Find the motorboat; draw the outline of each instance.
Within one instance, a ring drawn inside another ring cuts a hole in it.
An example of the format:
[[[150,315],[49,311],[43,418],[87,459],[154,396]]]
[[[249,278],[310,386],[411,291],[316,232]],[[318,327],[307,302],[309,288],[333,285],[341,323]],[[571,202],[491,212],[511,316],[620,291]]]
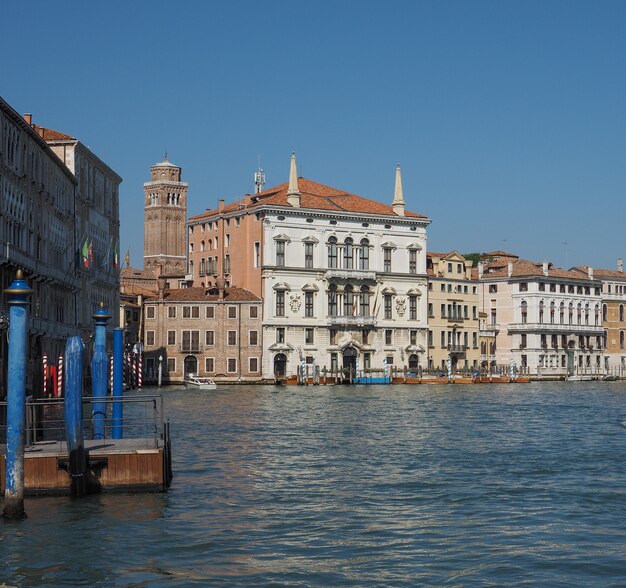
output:
[[[592,381],[593,379],[594,378],[590,375],[573,375],[567,377],[567,381]]]
[[[185,378],[184,383],[186,388],[192,389],[209,390],[215,389],[218,387],[215,383],[211,378],[205,377],[201,377],[197,375],[189,373]]]

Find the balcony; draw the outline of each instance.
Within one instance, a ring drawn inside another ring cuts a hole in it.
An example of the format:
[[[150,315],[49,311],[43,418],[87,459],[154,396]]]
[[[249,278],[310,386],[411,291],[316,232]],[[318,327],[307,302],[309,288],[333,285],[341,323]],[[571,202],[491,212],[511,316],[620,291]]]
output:
[[[500,330],[500,325],[496,323],[481,323],[479,330],[479,336],[484,337],[495,337]]]
[[[345,269],[334,268],[326,271],[326,278],[329,280],[365,281],[376,282],[376,272],[371,270]]]
[[[370,327],[376,324],[376,316],[328,316],[328,326],[342,326],[365,327]]]
[[[447,346],[448,352],[451,354],[465,354],[466,350],[467,350],[467,346],[463,345],[455,345],[451,344]]]
[[[496,361],[496,355],[494,354],[481,354],[480,358],[481,362],[487,361],[492,362],[492,361]]]
[[[201,353],[202,350],[200,345],[198,344],[181,344],[178,349],[180,353]]]
[[[463,322],[468,319],[468,317],[464,317],[461,315],[451,315],[446,317],[442,317],[442,318],[446,318],[450,322]]]
[[[601,325],[589,325],[546,323],[510,323],[508,327],[509,332],[538,332],[547,333],[570,334],[583,334],[593,336],[603,336],[604,330]]]

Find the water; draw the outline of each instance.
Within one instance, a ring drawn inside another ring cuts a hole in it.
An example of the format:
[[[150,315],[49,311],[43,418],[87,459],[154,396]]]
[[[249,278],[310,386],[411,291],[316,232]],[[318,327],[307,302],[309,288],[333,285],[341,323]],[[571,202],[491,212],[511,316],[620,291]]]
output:
[[[174,482],[167,494],[101,495],[73,501],[66,498],[27,499],[28,520],[0,524],[0,583],[19,586],[428,586],[542,585],[551,586],[626,586],[626,386],[622,383],[575,383],[448,386],[294,387],[229,387],[215,393],[164,388],[167,412],[172,422]]]

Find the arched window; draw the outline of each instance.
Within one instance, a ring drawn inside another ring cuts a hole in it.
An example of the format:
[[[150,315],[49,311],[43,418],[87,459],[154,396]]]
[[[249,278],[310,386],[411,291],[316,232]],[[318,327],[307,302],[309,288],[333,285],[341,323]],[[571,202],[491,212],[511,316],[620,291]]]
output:
[[[606,304],[603,304],[602,309],[602,321],[604,322],[608,320],[608,308]]]
[[[527,303],[524,299],[521,303],[521,321],[524,325],[527,321]]]
[[[337,306],[337,288],[334,284],[330,286],[328,292],[328,312],[329,316],[333,316],[333,317],[337,316],[338,307]]]
[[[568,312],[569,320],[569,324],[573,324],[573,303],[571,302],[569,303]]]
[[[594,308],[594,325],[597,326],[598,326],[599,322],[599,306],[597,303]]]
[[[539,304],[539,323],[543,323],[544,313],[544,303],[542,299]]]
[[[356,308],[354,305],[354,298],[353,287],[350,285],[346,285],[344,288],[344,305],[343,316],[352,316],[356,314]]]
[[[564,311],[565,307],[564,302],[562,302],[560,303],[559,312],[559,318],[560,324],[564,324]]]
[[[624,306],[622,303],[619,308],[619,318],[620,322],[623,322],[624,320]]]
[[[370,315],[370,292],[368,286],[361,286],[360,309],[360,315],[366,317]]]
[[[344,242],[343,261],[343,265],[344,269],[353,269],[353,238],[346,238]]]
[[[203,241],[205,240],[201,241],[200,248],[201,251],[205,251],[205,241]]]
[[[551,301],[550,306],[550,324],[554,324],[555,310],[555,305],[554,301]]]
[[[624,331],[620,331],[620,349],[624,349]]]
[[[369,270],[369,240],[365,238],[360,241],[359,254],[359,269],[364,270]]]
[[[328,267],[331,269],[337,268],[337,239],[334,237],[330,237],[328,241]]]
[[[578,303],[577,308],[577,324],[580,325],[582,321],[582,304],[580,303]]]

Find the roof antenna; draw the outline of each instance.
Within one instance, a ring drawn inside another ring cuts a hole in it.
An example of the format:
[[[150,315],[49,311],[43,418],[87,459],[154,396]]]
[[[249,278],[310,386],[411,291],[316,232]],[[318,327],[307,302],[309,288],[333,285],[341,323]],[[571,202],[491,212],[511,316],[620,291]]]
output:
[[[260,193],[265,185],[265,174],[261,166],[261,159],[259,154],[258,159],[258,168],[254,175],[255,193]]]

